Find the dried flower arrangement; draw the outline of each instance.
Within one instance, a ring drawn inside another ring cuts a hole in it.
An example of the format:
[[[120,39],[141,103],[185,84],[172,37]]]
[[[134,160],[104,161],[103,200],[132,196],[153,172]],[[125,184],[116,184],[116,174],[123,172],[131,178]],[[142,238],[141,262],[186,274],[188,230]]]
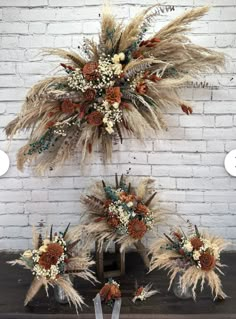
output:
[[[226,247],[226,242],[221,238],[205,233],[200,233],[197,227],[189,224],[190,232],[187,236],[182,230],[178,229],[172,232],[170,236],[165,234],[165,238],[159,239],[155,242],[153,244],[150,250],[152,254],[152,258],[150,264],[150,271],[156,268],[169,270],[168,274],[170,274],[170,281],[169,290],[177,274],[181,273],[180,282],[180,286],[183,293],[190,287],[191,287],[193,298],[196,299],[196,290],[198,283],[203,291],[204,283],[207,282],[211,289],[214,299],[219,298],[224,300],[227,296],[222,289],[222,284],[217,271],[221,274],[223,274],[220,268],[224,266],[220,261],[220,253]]]
[[[83,241],[77,240],[75,241],[71,240],[70,234],[68,231],[69,224],[63,233],[54,233],[51,226],[50,235],[43,240],[42,235],[33,228],[33,250],[28,250],[23,253],[19,259],[7,262],[13,265],[18,264],[31,271],[34,277],[31,285],[26,295],[24,305],[26,306],[34,297],[43,285],[48,295],[48,285],[54,286],[57,285],[63,289],[67,298],[69,303],[74,305],[78,312],[78,306],[81,308],[84,303],[83,299],[73,287],[72,281],[64,279],[64,274],[80,277],[86,280],[92,281],[96,281],[92,271],[88,268],[94,264],[89,255],[88,245]]]
[[[171,105],[179,105],[186,114],[193,112],[190,105],[179,97],[177,89],[188,83],[202,72],[213,70],[224,65],[224,55],[209,49],[193,44],[184,33],[190,30],[189,24],[207,13],[208,7],[195,8],[185,12],[162,28],[152,36],[148,37],[147,32],[155,17],[161,13],[157,5],[147,8],[136,16],[125,26],[121,23],[116,21],[109,7],[105,6],[103,11],[98,44],[89,39],[85,39],[81,51],[77,53],[60,49],[49,50],[49,54],[56,55],[67,60],[67,64],[60,64],[66,74],[62,76],[57,76],[46,79],[33,86],[29,92],[20,114],[6,126],[6,134],[11,140],[18,131],[25,130],[32,130],[27,144],[20,149],[17,156],[17,167],[22,170],[26,163],[30,164],[35,160],[38,173],[63,164],[67,159],[73,155],[78,147],[81,152],[81,164],[91,157],[91,152],[100,145],[105,162],[111,159],[112,151],[112,143],[115,138],[122,140],[124,134],[131,134],[141,140],[165,127],[162,117],[162,111]]]
[[[105,240],[108,246],[113,241],[119,243],[121,251],[129,246],[134,245],[143,258],[147,267],[149,267],[149,261],[146,250],[141,241],[147,232],[154,228],[162,219],[163,215],[154,199],[157,192],[153,192],[153,182],[150,178],[142,179],[136,188],[131,187],[131,183],[127,183],[126,178],[122,175],[119,180],[117,174],[115,176],[115,186],[106,185],[104,181],[96,184],[92,190],[92,195],[81,196],[81,202],[85,205],[84,224],[74,228],[73,233],[77,236],[82,229],[89,233],[93,239],[98,241],[98,246],[102,249]]]
[[[160,292],[157,290],[152,290],[152,283],[150,283],[145,286],[137,286],[135,290],[134,296],[132,300],[133,304],[134,303],[138,300],[143,301],[152,296]]]
[[[99,293],[101,298],[107,305],[112,306],[113,306],[114,302],[116,299],[120,299],[121,297],[120,285],[114,280],[111,278],[110,278],[107,283],[103,286]]]

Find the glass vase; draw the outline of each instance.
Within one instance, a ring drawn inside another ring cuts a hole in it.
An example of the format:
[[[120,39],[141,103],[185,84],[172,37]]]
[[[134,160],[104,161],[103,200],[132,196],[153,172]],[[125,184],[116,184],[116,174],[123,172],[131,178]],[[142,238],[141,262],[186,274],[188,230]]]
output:
[[[54,297],[57,302],[61,304],[65,304],[69,303],[68,300],[68,299],[65,292],[63,288],[62,288],[58,285],[56,284],[54,287]],[[69,282],[72,282],[71,277],[70,278],[69,274],[65,274],[64,273],[63,278]]]
[[[185,286],[185,288],[184,290],[181,284],[181,279],[182,273],[178,273],[173,281],[172,286],[173,294],[174,292],[175,296],[181,299],[188,299],[193,298],[192,287],[190,286]]]

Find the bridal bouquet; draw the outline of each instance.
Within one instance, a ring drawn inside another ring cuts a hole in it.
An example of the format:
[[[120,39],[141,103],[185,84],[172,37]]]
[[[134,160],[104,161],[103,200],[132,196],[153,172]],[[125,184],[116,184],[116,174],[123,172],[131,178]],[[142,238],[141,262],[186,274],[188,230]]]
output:
[[[119,181],[117,175],[115,177],[115,185],[108,185],[103,181],[95,185],[92,190],[91,195],[82,196],[81,201],[84,205],[85,209],[83,225],[74,228],[73,233],[75,236],[79,234],[81,229],[86,231],[93,239],[98,241],[98,245],[101,249],[105,240],[108,244],[113,241],[119,243],[122,250],[131,245],[135,245],[142,256],[147,267],[149,263],[146,254],[146,250],[141,241],[148,232],[155,228],[162,219],[163,214],[160,210],[155,199],[156,192],[153,192],[152,179],[145,179],[141,180],[136,188],[133,188],[122,175]]]
[[[170,275],[170,282],[169,289],[171,286],[173,281],[178,274],[181,274],[180,283],[179,283],[183,293],[190,287],[191,287],[193,298],[196,299],[196,288],[199,283],[202,290],[206,281],[210,287],[215,299],[218,298],[224,299],[228,296],[223,292],[221,281],[218,273],[223,274],[220,268],[224,266],[220,261],[220,253],[226,245],[225,241],[222,238],[205,233],[200,233],[197,227],[190,227],[191,231],[187,236],[183,231],[178,229],[172,232],[170,236],[165,234],[165,237],[154,242],[151,248],[152,257],[150,265],[150,271],[156,268],[168,270]]]
[[[41,235],[34,228],[33,235],[33,250],[27,250],[16,260],[8,262],[13,265],[18,264],[31,271],[34,277],[31,285],[27,293],[24,304],[26,306],[38,292],[43,285],[47,293],[49,285],[54,286],[56,285],[63,289],[70,304],[71,303],[75,306],[76,310],[84,304],[83,299],[73,287],[72,281],[65,279],[65,274],[81,277],[92,282],[96,280],[92,272],[89,267],[95,263],[90,259],[87,248],[85,243],[79,243],[79,240],[75,241],[71,241],[69,232],[68,231],[68,226],[63,233],[53,233],[51,228],[50,235],[43,239]],[[77,253],[76,246],[80,246]]]

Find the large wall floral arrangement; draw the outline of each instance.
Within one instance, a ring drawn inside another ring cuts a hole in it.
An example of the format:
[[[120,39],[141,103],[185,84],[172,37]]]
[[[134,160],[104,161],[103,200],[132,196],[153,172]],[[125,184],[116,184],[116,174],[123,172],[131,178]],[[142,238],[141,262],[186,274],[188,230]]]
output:
[[[6,128],[7,137],[12,138],[18,131],[25,130],[32,131],[27,144],[20,149],[17,155],[17,164],[19,169],[23,169],[25,164],[33,164],[36,160],[36,168],[39,173],[62,164],[79,150],[81,154],[81,163],[85,163],[95,149],[101,149],[105,162],[111,159],[113,141],[118,139],[122,142],[123,136],[132,135],[138,139],[142,140],[149,136],[153,136],[165,126],[162,116],[163,111],[169,106],[175,105],[181,107],[184,112],[188,114],[192,112],[191,106],[178,95],[177,89],[197,77],[200,73],[215,69],[224,64],[224,55],[192,43],[185,34],[189,29],[189,24],[207,13],[208,7],[195,8],[182,14],[150,37],[147,32],[154,19],[159,13],[158,6],[152,6],[138,14],[125,26],[116,20],[109,7],[104,7],[98,44],[90,39],[85,39],[83,45],[78,53],[59,49],[49,50],[49,54],[56,55],[66,60],[61,66],[66,74],[59,76],[50,77],[34,85],[27,95],[23,108],[19,114]]]

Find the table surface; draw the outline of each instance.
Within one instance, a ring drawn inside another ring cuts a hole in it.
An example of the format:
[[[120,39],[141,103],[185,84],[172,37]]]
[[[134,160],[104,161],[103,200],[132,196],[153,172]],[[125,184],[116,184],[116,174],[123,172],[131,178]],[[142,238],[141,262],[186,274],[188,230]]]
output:
[[[225,274],[222,278],[224,290],[230,297],[224,301],[213,301],[208,287],[198,294],[197,301],[178,299],[172,292],[167,290],[169,281],[165,271],[154,271],[149,274],[146,274],[143,263],[140,257],[137,253],[128,253],[126,256],[126,277],[115,279],[120,283],[122,294],[121,319],[147,318],[172,319],[182,319],[186,318],[197,319],[231,319],[236,318],[236,269],[235,265],[236,259],[236,253],[225,253],[222,257],[222,262],[229,266],[224,269]],[[70,319],[74,318],[89,319],[94,318],[93,299],[101,287],[101,283],[94,286],[90,283],[83,280],[76,280],[74,285],[85,299],[85,301],[88,306],[83,308],[78,317],[74,308],[67,305],[61,305],[55,302],[52,288],[49,289],[49,298],[47,298],[44,289],[41,289],[37,296],[30,303],[27,307],[23,306],[24,297],[32,279],[31,273],[19,266],[11,266],[5,262],[14,259],[19,256],[15,254],[0,253],[0,318],[9,319],[18,318],[35,319],[33,318],[58,319],[63,318]],[[151,281],[155,287],[161,292],[155,295],[143,302],[132,303],[132,296],[136,279],[140,285],[145,285]],[[111,318],[111,308],[103,305],[104,319]]]

